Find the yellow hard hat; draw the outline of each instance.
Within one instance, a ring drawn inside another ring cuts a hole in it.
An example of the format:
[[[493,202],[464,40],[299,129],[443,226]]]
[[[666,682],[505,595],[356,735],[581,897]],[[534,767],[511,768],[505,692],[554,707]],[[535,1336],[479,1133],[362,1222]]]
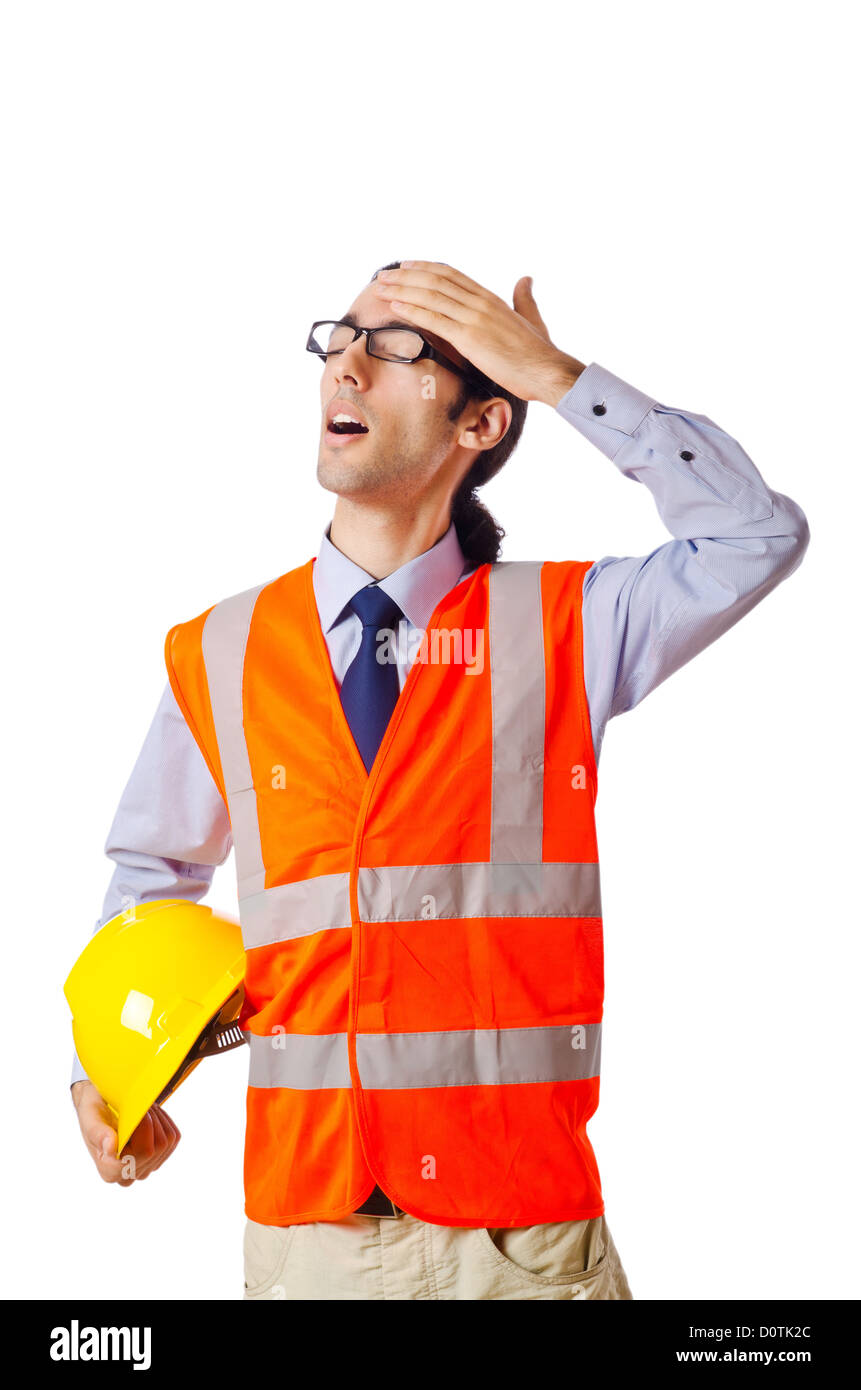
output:
[[[63,988],[73,1016],[73,1037],[80,1062],[116,1118],[118,1155],[152,1104],[166,1100],[204,1056],[224,1052],[246,1041],[237,1021],[244,996],[245,959],[239,923],[205,906],[180,899],[164,899],[133,906],[105,923],[92,937],[69,974]]]

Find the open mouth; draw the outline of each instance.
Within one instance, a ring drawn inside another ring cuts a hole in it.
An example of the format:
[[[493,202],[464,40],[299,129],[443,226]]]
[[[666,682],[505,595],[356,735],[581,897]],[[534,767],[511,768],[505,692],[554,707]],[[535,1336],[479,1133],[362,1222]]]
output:
[[[338,435],[363,434],[368,433],[368,429],[359,422],[345,415],[336,415],[328,426],[329,432]]]

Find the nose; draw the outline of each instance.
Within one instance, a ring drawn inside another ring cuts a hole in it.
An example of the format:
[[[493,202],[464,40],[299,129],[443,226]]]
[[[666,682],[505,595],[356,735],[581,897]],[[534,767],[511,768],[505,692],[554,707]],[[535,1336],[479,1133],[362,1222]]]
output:
[[[350,344],[344,351],[330,359],[334,366],[334,377],[337,383],[346,380],[358,385],[367,380],[372,360],[366,349],[367,336],[363,333]]]

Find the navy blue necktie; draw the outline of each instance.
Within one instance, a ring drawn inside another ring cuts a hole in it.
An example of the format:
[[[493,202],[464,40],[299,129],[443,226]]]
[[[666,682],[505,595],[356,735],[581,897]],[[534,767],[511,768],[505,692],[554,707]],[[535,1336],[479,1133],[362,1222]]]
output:
[[[344,677],[339,693],[346,717],[368,772],[371,768],[395,706],[400,690],[397,664],[394,660],[377,661],[378,650],[390,657],[396,649],[393,643],[386,644],[377,640],[381,629],[387,629],[396,637],[396,624],[403,614],[397,603],[375,584],[369,584],[355,595],[349,605],[362,621],[361,644]],[[377,1184],[357,1212],[380,1217],[398,1216],[402,1212]]]
[[[396,651],[397,624],[403,613],[397,603],[375,584],[369,584],[355,595],[349,605],[362,622],[361,644],[343,679],[340,695],[345,714],[366,768],[370,771],[400,693],[397,661],[392,659]],[[377,639],[381,628],[391,633],[392,641],[388,644]],[[378,651],[390,659],[377,661]]]

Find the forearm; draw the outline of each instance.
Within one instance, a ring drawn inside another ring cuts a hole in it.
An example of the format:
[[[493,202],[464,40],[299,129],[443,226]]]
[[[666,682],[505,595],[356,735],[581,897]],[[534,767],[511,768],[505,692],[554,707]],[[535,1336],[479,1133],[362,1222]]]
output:
[[[596,446],[624,476],[648,486],[664,524],[674,537],[700,542],[736,539],[757,546],[763,541],[789,539],[806,544],[808,531],[805,515],[795,501],[771,489],[737,440],[707,417],[687,410],[668,407],[617,377],[598,364],[592,362],[556,406],[558,412]]]
[[[770,489],[738,441],[704,415],[666,407],[593,362],[557,406],[558,412],[602,451],[625,476],[648,486],[663,521],[675,539],[640,556],[606,556],[591,567],[584,584],[583,617],[587,688],[597,752],[607,719],[631,708],[672,673],[726,631],[799,565],[810,540],[806,517],[795,501]]]

